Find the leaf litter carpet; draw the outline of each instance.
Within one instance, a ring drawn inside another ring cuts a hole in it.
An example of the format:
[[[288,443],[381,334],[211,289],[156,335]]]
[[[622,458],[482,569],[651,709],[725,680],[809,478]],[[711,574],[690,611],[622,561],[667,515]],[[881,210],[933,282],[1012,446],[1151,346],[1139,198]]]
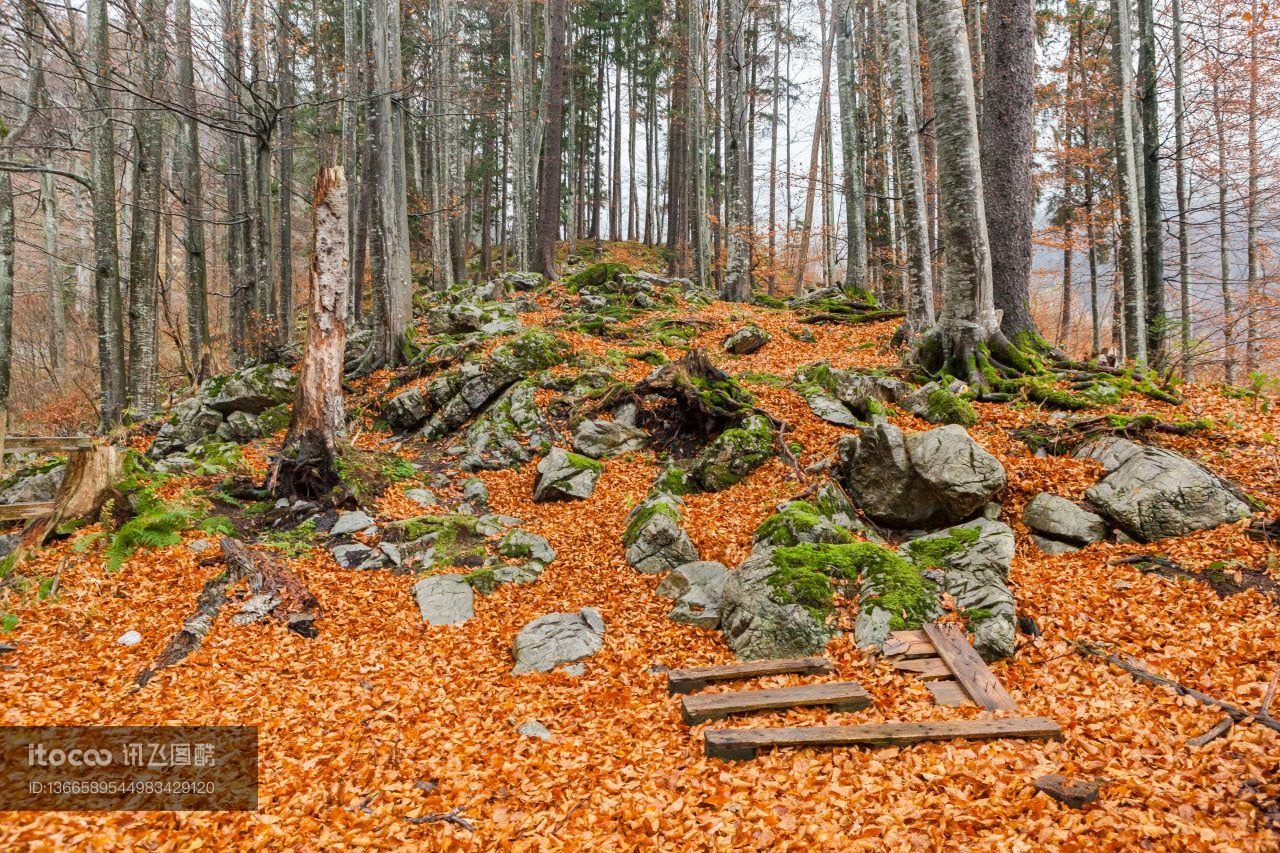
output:
[[[532,503],[533,468],[484,474],[494,511],[514,515],[550,541],[560,555],[536,583],[476,597],[475,617],[459,627],[426,627],[412,602],[409,576],[339,569],[323,547],[290,562],[322,603],[318,638],[306,640],[271,622],[234,628],[225,612],[199,650],[137,691],[133,678],[159,654],[219,565],[203,566],[186,546],[141,552],[116,573],[104,573],[99,557],[54,544],[28,570],[61,577],[57,600],[19,603],[18,652],[0,657],[2,724],[243,724],[260,726],[259,813],[0,813],[0,850],[217,849],[598,849],[1008,850],[1277,850],[1280,840],[1263,807],[1280,786],[1280,734],[1244,724],[1199,750],[1184,742],[1214,725],[1220,714],[1074,652],[1068,639],[1109,642],[1155,670],[1236,704],[1257,708],[1280,656],[1276,603],[1252,591],[1224,599],[1197,581],[1170,580],[1107,562],[1125,554],[1157,551],[1193,569],[1233,559],[1275,572],[1276,554],[1232,526],[1150,546],[1103,544],[1067,556],[1047,557],[1036,550],[1019,519],[1025,502],[1046,488],[1076,500],[1098,475],[1093,463],[1033,456],[1006,431],[1045,418],[1036,407],[978,405],[983,422],[972,432],[1009,470],[1003,517],[1019,534],[1011,581],[1022,613],[1037,620],[1044,637],[1024,638],[1016,658],[993,667],[1025,714],[1052,716],[1063,728],[1062,742],[939,742],[898,749],[781,750],[738,765],[703,757],[700,727],[687,728],[666,692],[663,669],[731,661],[718,633],[668,622],[669,602],[651,594],[659,580],[628,568],[619,542],[624,515],[644,495],[658,467],[647,453],[608,461],[592,499],[564,504]],[[799,365],[826,357],[837,367],[891,365],[890,323],[861,327],[813,326],[816,343],[794,341],[787,312],[715,305],[700,312],[716,324],[698,338],[731,373],[790,373]],[[1212,433],[1157,440],[1197,458],[1280,509],[1276,443],[1280,417],[1196,388],[1178,415],[1212,414],[1218,426]],[[758,726],[957,719],[979,712],[935,706],[923,684],[861,654],[846,634],[831,643],[832,680],[856,679],[872,694],[874,707],[848,715],[819,708],[756,715],[709,725]],[[727,492],[691,497],[684,523],[704,556],[733,566],[749,553],[752,531],[776,503],[800,491],[792,470],[775,460]],[[603,651],[585,662],[585,675],[509,675],[511,638],[531,618],[590,605],[599,609],[607,626]],[[816,419],[793,391],[747,381],[765,407],[790,423],[788,438],[804,445],[801,465],[829,455],[844,430]],[[1034,792],[1030,780],[1046,772],[1105,778],[1099,803],[1076,812]],[[748,316],[774,334],[774,341],[752,356],[728,358],[717,343]],[[518,725],[538,719],[554,734],[551,742],[519,736]],[[474,827],[409,819],[455,811]],[[378,506],[383,517],[414,511],[391,497]],[[114,640],[135,627],[145,641],[127,649]],[[778,686],[815,680],[781,676],[751,686]],[[1162,412],[1163,406],[1129,397],[1127,407]],[[895,420],[907,429],[927,426],[905,414]],[[261,468],[270,447],[252,457]]]

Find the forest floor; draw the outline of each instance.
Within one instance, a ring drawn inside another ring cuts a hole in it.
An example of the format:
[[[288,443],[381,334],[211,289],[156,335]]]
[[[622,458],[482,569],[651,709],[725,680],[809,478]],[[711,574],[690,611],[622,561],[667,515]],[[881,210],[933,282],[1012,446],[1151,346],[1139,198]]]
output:
[[[1045,421],[1048,412],[1032,404],[977,404],[981,422],[970,431],[1008,470],[1002,517],[1019,537],[1010,580],[1021,614],[1034,618],[1044,636],[1022,637],[1016,657],[992,666],[1025,714],[1051,716],[1064,730],[1061,742],[940,742],[895,749],[775,750],[743,764],[704,757],[700,726],[685,726],[662,671],[732,660],[719,632],[669,622],[670,602],[652,594],[659,580],[628,568],[620,540],[625,514],[643,497],[660,466],[648,451],[608,461],[593,496],[585,502],[535,503],[531,498],[534,466],[483,474],[493,511],[518,517],[560,554],[536,582],[476,597],[475,617],[456,627],[424,625],[401,573],[341,569],[323,546],[288,561],[320,601],[319,636],[308,640],[271,621],[234,628],[224,615],[197,651],[138,690],[134,682],[188,615],[203,584],[219,571],[183,545],[138,553],[116,572],[105,571],[101,554],[55,541],[21,571],[60,580],[56,598],[9,601],[20,626],[1,638],[19,650],[0,657],[0,724],[240,724],[260,727],[260,784],[258,813],[0,813],[0,849],[382,848],[717,848],[1041,850],[1045,849],[1280,850],[1280,733],[1243,723],[1201,749],[1186,743],[1218,722],[1220,714],[1075,651],[1071,641],[1108,643],[1162,674],[1240,706],[1257,708],[1280,658],[1280,603],[1252,590],[1224,598],[1199,579],[1169,579],[1110,561],[1136,553],[1160,553],[1194,572],[1240,566],[1280,575],[1280,550],[1245,535],[1246,522],[1145,546],[1105,543],[1053,558],[1038,551],[1020,520],[1024,504],[1044,489],[1078,500],[1099,475],[1096,462],[1034,456],[1009,430]],[[818,420],[798,394],[767,379],[824,358],[835,367],[897,366],[893,321],[855,326],[811,324],[814,342],[794,340],[795,314],[786,310],[717,303],[683,312],[708,322],[694,342],[744,383],[802,446],[800,465],[828,456],[847,429]],[[1147,438],[1196,459],[1280,512],[1280,410],[1193,386],[1178,409],[1133,395],[1102,411],[1213,418],[1211,431]],[[856,714],[807,708],[713,723],[720,727],[956,719],[978,716],[978,709],[937,707],[923,684],[858,651],[847,633],[829,644],[835,679],[865,685],[875,704]],[[775,459],[724,492],[690,496],[684,522],[704,558],[735,566],[750,552],[753,530],[777,503],[801,491],[793,470]],[[585,674],[510,674],[512,637],[536,616],[596,606],[607,625],[603,651],[585,661]],[[1075,811],[1037,793],[1030,782],[1046,772],[1105,779],[1097,804]],[[719,343],[749,319],[774,334],[755,355],[729,356]],[[374,508],[381,521],[422,512],[393,489]],[[260,478],[280,434],[245,448],[246,465]],[[391,440],[365,416],[352,432],[359,447],[386,447]],[[219,477],[187,476],[166,483],[173,491],[210,489]],[[528,719],[542,722],[554,735],[550,742],[519,736],[515,729]],[[598,337],[559,330],[580,352],[606,349]],[[456,809],[473,826],[408,820]],[[547,309],[521,318],[527,326],[554,318],[554,290],[539,297]],[[384,372],[360,383],[360,394],[375,395],[391,376]],[[420,462],[435,451],[412,441],[397,452]],[[909,431],[930,426],[899,411],[890,420]],[[126,648],[115,640],[135,628],[144,641]],[[774,677],[766,685],[800,683],[796,677]],[[636,360],[632,381],[651,369]]]

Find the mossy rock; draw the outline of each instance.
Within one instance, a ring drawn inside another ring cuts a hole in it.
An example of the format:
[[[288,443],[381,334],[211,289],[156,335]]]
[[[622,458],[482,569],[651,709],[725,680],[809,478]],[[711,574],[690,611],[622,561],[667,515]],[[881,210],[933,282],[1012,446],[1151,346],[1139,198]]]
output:
[[[690,468],[690,477],[704,491],[713,492],[725,489],[739,482],[774,455],[775,434],[770,422],[761,415],[753,414],[744,419],[742,426],[727,429],[714,439],[697,457]]]
[[[852,533],[834,523],[814,504],[804,501],[791,501],[777,512],[765,519],[757,529],[754,538],[754,544],[778,547],[793,546],[803,543],[845,544],[855,541]]]
[[[616,281],[623,275],[632,275],[632,270],[628,265],[620,263],[599,263],[587,267],[571,275],[564,280],[565,288],[572,293],[578,293],[585,290],[601,288],[609,282]]]
[[[939,387],[929,392],[926,399],[926,421],[937,424],[956,424],[968,427],[978,423],[978,415],[972,404],[965,398],[952,392],[946,388]]]

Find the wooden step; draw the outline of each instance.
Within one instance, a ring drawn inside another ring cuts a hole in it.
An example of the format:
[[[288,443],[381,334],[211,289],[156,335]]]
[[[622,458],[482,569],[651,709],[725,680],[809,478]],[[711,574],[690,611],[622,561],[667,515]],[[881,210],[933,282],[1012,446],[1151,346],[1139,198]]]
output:
[[[860,685],[851,682],[804,685],[760,690],[705,694],[685,697],[681,700],[682,717],[686,724],[691,725],[736,714],[800,707],[831,705],[838,711],[858,711],[871,705],[870,697]]]
[[[5,522],[29,519],[49,515],[53,510],[54,502],[35,502],[30,503],[0,504],[0,522]]]
[[[930,641],[907,641],[901,640],[891,635],[880,650],[882,655],[891,660],[911,659],[937,656],[937,651]]]
[[[804,658],[751,661],[731,664],[668,671],[668,695],[693,693],[706,687],[709,683],[783,674],[822,674],[831,672],[831,665],[825,657],[808,657]]]
[[[86,436],[25,436],[9,435],[4,438],[3,451],[6,454],[73,452],[87,450],[93,446],[93,438]]]
[[[892,664],[896,670],[912,673],[924,681],[940,679],[948,679],[952,677],[952,672],[940,657],[931,657],[906,660],[895,660]]]
[[[892,723],[851,726],[828,726],[761,729],[713,729],[706,732],[704,738],[706,756],[728,760],[748,760],[754,758],[759,750],[775,747],[890,746],[908,745],[923,741],[962,738],[978,740],[1003,738],[1052,739],[1060,737],[1062,731],[1053,720],[1042,717],[1020,717],[995,720],[969,720],[919,723]]]
[[[937,649],[939,656],[971,699],[981,707],[987,710],[1017,711],[1016,703],[970,644],[962,630],[958,626],[948,623],[929,623],[924,626],[924,630]]]
[[[970,707],[974,704],[956,681],[951,679],[926,681],[925,685],[932,694],[936,704],[951,707]]]

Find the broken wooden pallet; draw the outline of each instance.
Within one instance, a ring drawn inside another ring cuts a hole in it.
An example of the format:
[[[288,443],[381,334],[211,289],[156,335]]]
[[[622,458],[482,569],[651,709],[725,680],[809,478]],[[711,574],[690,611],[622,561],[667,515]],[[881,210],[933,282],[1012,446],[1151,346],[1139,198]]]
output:
[[[710,683],[783,674],[825,674],[831,672],[831,665],[825,657],[807,657],[803,658],[752,661],[732,664],[674,670],[668,672],[668,695],[695,693],[704,688]]]
[[[838,711],[858,711],[871,705],[870,697],[860,685],[850,682],[805,685],[769,689],[686,696],[681,701],[682,718],[686,724],[692,725],[737,714],[791,708],[831,705]]]
[[[924,741],[963,738],[976,740],[1006,738],[1039,739],[1055,739],[1061,736],[1060,728],[1053,720],[1042,717],[1021,717],[1017,718],[908,723],[889,723],[852,726],[828,726],[761,729],[714,729],[706,732],[704,738],[706,756],[727,760],[751,760],[760,750],[776,747],[890,746],[908,745]]]
[[[924,682],[937,704],[950,707],[965,707],[974,705],[940,657],[933,643],[923,630],[904,630],[892,633],[880,650],[896,669],[917,675]]]
[[[958,626],[948,623],[929,623],[924,626],[925,633],[933,643],[939,655],[965,692],[975,703],[987,710],[1018,711],[1016,703],[974,649]]]

